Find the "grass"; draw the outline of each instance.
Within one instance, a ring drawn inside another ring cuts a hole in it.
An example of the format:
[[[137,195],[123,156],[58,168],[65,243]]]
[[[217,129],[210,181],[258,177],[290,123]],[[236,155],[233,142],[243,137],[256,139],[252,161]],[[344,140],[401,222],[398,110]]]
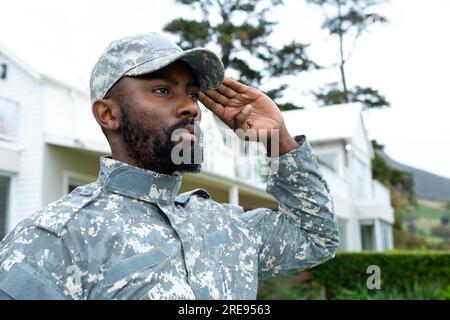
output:
[[[426,236],[425,239],[428,244],[434,245],[438,245],[444,242],[444,239],[440,237],[428,236]]]
[[[441,221],[442,217],[447,216],[450,218],[450,212],[445,207],[444,203],[435,202],[419,200],[417,206],[410,206],[408,211],[402,215],[402,224],[405,231],[410,232],[410,225],[414,225],[415,231],[413,234],[424,237],[427,244],[436,246],[441,244],[445,241],[443,237],[437,237],[432,235],[432,229],[441,225]]]
[[[431,207],[423,204],[419,204],[416,206],[410,206],[408,212],[404,214],[404,218],[414,217],[414,218],[418,217],[439,218],[440,218],[448,213],[446,209],[442,207],[439,208],[435,207]]]

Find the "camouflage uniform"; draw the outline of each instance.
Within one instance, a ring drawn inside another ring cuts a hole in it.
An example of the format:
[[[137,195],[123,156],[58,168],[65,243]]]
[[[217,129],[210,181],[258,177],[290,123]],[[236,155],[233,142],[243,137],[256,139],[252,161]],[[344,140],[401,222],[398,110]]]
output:
[[[279,170],[269,178],[267,189],[279,202],[278,211],[260,208],[244,212],[242,207],[214,202],[206,190],[198,189],[177,195],[182,177],[164,175],[145,170],[105,157],[101,158],[101,168],[98,181],[76,189],[72,193],[49,205],[22,222],[0,243],[0,297],[16,299],[255,299],[257,292],[258,278],[279,275],[312,267],[333,257],[339,242],[338,230],[330,193],[308,143],[303,136],[295,137],[301,147],[270,161],[279,161]]]

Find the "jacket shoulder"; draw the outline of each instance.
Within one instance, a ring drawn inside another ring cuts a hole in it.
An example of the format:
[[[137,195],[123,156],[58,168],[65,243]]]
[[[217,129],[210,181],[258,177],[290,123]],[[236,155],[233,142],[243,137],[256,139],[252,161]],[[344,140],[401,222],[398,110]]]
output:
[[[182,193],[176,196],[175,201],[175,202],[184,204],[189,201],[190,198],[194,196],[199,197],[206,199],[211,199],[210,193],[206,191],[207,190],[200,188],[199,188],[186,192]]]
[[[98,197],[102,189],[100,185],[96,182],[76,188],[71,193],[52,203],[40,210],[34,223],[35,227],[43,229],[60,237],[60,235],[66,225],[75,215],[78,212]]]

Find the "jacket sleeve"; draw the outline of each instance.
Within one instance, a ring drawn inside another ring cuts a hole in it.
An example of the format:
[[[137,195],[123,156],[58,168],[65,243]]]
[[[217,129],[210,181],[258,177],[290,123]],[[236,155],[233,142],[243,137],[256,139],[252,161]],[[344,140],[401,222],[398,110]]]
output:
[[[72,254],[61,237],[35,227],[29,227],[17,232],[12,232],[0,245],[0,299],[29,300],[53,300],[81,298],[81,273],[74,261]]]
[[[270,159],[269,165],[278,168],[269,178],[267,186],[267,192],[274,196],[279,202],[278,210],[259,208],[245,212],[241,216],[249,228],[257,237],[259,266],[258,270],[261,277],[266,277],[289,273],[313,267],[333,257],[339,245],[339,233],[333,203],[327,183],[324,179],[308,142],[303,135],[295,137],[299,147],[279,157]]]

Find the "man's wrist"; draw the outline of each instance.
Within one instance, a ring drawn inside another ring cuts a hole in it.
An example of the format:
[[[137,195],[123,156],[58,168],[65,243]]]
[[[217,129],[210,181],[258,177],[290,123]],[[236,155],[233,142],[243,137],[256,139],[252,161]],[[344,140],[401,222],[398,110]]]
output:
[[[278,135],[272,137],[270,141],[265,145],[268,157],[274,157],[283,155],[299,147],[299,145],[295,139],[290,135],[286,127],[284,126],[278,131]],[[276,144],[278,140],[278,146]]]
[[[283,155],[299,147],[299,145],[295,139],[290,135],[286,127],[284,125],[283,127],[280,131],[279,156]]]

